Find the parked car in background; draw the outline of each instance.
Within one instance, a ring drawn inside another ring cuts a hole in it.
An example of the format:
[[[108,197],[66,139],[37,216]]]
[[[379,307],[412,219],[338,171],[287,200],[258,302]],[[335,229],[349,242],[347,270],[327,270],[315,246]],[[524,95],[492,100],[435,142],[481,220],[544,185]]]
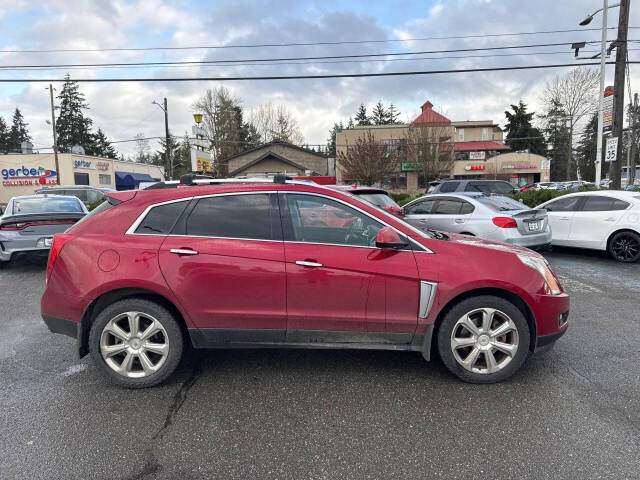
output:
[[[32,195],[26,196],[13,197],[8,203],[5,211],[0,218],[0,268],[17,256],[24,255],[47,255],[54,234],[61,233],[87,214],[87,208],[77,197],[65,196]]]
[[[433,192],[435,188],[443,182],[443,180],[436,180],[428,183],[428,186],[425,192],[425,194],[428,194]]]
[[[547,210],[552,232],[552,245],[586,248],[607,251],[615,259],[622,262],[634,262],[640,260],[640,194],[635,192],[607,190],[600,192],[582,192],[565,195],[539,205],[537,208]]]
[[[600,187],[603,188],[610,188],[610,186],[612,182],[610,179],[606,178],[600,180]]]
[[[562,191],[567,190],[577,191],[581,188],[586,188],[595,187],[595,183],[579,180],[575,181],[558,183],[557,189]]]
[[[548,190],[546,189],[552,190],[557,189],[557,182],[537,182],[522,186],[519,190],[521,192],[532,190]]]
[[[421,352],[426,359],[438,354],[448,369],[462,380],[480,383],[500,382],[518,370],[531,352],[548,348],[566,331],[569,300],[545,259],[532,250],[460,235],[445,236],[427,233],[350,193],[305,182],[282,182],[277,183],[225,184],[115,193],[66,233],[55,236],[46,272],[46,286],[41,303],[42,318],[52,331],[76,337],[81,357],[90,352],[98,368],[115,383],[132,389],[160,384],[177,368],[186,343],[196,348],[272,347],[389,349]],[[320,226],[307,222],[300,208],[324,210],[328,207],[338,210],[346,221],[343,226]]]
[[[115,192],[116,190],[109,188],[80,185],[54,185],[40,188],[34,191],[37,194],[60,195],[67,196],[75,196],[87,205],[103,200],[105,194]]]
[[[428,193],[450,193],[473,192],[479,192],[489,194],[508,195],[519,192],[519,189],[512,184],[508,182],[500,180],[479,180],[445,180]]]
[[[533,209],[509,197],[470,192],[462,194],[433,194],[424,196],[409,203],[403,207],[404,219],[409,223],[419,228],[470,235],[532,248],[546,248],[551,242],[551,231],[548,224],[546,211],[542,209]]]
[[[623,187],[623,190],[628,191],[640,192],[640,184],[633,184],[631,185],[627,185]]]
[[[402,216],[402,209],[388,193],[387,191],[374,187],[360,186],[353,184],[355,185],[328,185],[327,187],[349,193],[397,216]]]

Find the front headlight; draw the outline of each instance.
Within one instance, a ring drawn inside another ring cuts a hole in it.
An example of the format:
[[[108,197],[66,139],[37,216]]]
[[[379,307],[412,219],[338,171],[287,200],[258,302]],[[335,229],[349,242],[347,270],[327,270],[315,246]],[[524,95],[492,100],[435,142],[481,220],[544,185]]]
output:
[[[516,254],[522,263],[538,271],[544,279],[553,295],[557,295],[563,292],[558,281],[545,260],[540,258],[524,254]]]

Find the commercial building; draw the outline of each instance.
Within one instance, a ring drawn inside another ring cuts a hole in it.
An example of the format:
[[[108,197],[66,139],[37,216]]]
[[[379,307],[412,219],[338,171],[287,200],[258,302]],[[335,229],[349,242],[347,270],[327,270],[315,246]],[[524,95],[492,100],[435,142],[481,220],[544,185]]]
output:
[[[328,158],[323,154],[285,142],[270,142],[227,158],[228,171],[230,177],[246,176],[251,177],[272,175],[276,173],[285,173],[292,176],[299,176],[318,175],[323,176],[330,175]]]
[[[509,147],[503,143],[503,130],[492,120],[468,121],[453,121],[434,110],[431,102],[427,101],[422,106],[420,115],[409,124],[370,126],[361,126],[343,130],[336,135],[336,174],[339,183],[349,180],[340,166],[340,155],[346,153],[350,145],[354,145],[358,138],[365,138],[369,132],[380,144],[397,150],[400,156],[397,172],[388,176],[384,183],[384,187],[396,190],[415,191],[426,186],[418,165],[412,162],[408,155],[411,132],[417,129],[431,129],[441,152],[450,152],[453,148],[453,165],[450,170],[441,172],[439,176],[443,178],[462,178],[466,179],[481,178],[508,180],[516,185],[549,180],[549,162],[545,157],[525,152],[511,152]]]
[[[37,154],[16,154],[0,155],[0,203],[7,203],[9,199],[15,196],[31,194],[39,187],[45,185],[87,185],[124,190],[136,188],[141,181],[164,180],[164,168],[159,166],[84,155],[63,153],[58,155],[60,173],[55,170],[55,159],[53,154]]]

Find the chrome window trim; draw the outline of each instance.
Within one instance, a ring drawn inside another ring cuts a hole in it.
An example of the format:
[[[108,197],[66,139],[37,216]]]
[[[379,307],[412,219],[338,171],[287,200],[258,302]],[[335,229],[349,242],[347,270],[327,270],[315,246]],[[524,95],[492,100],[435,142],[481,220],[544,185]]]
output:
[[[437,289],[437,283],[425,281],[420,281],[420,286],[419,318],[427,318],[433,305],[434,300]]]
[[[280,240],[225,237],[201,236],[191,235],[135,233],[135,231],[142,222],[151,209],[155,207],[178,202],[212,197],[240,195],[271,194],[276,193],[317,196],[338,202],[357,211],[405,236],[421,248],[423,253],[435,253],[428,248],[410,237],[401,231],[377,217],[341,199],[320,193],[312,192],[303,192],[292,190],[261,190],[260,191],[234,192],[209,194],[187,197],[160,202],[147,206],[144,211],[140,214],[125,233],[125,235],[160,236],[203,238],[218,239],[241,240],[291,243],[317,245],[340,246],[345,247],[358,248],[379,249],[378,247],[310,242],[286,241]],[[410,227],[425,238],[430,238],[422,232],[414,227]],[[417,251],[412,249],[403,249],[398,251]],[[380,212],[389,216],[384,210],[380,209]]]

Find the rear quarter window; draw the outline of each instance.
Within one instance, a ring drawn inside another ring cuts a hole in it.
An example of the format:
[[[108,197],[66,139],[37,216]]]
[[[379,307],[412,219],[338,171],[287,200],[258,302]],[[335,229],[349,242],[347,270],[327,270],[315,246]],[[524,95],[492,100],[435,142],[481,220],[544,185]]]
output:
[[[167,234],[170,232],[187,205],[188,201],[179,201],[153,207],[147,214],[135,231],[135,233],[142,234]]]

